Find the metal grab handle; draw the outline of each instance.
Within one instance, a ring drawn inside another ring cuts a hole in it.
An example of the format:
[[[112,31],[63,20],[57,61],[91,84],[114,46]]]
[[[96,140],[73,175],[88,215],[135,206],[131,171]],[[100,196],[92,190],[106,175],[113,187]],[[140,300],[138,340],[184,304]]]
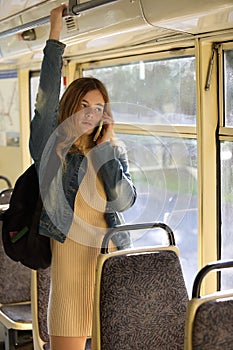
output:
[[[8,188],[12,188],[12,185],[10,181],[7,177],[0,175],[0,180],[4,180],[7,184]]]
[[[109,4],[118,0],[91,0],[81,4],[77,4],[77,1],[71,0],[70,0],[68,8],[63,11],[63,17],[79,15],[83,12],[94,9],[97,7]],[[39,26],[46,24],[50,22],[50,15],[43,17],[21,25],[11,28],[8,29],[4,31],[0,32],[0,38],[6,37],[15,34],[20,33],[27,30],[33,29]],[[21,12],[17,14],[20,15],[24,12]]]
[[[164,223],[158,222],[149,222],[147,223],[127,224],[119,225],[113,228],[110,228],[104,237],[102,243],[101,249],[101,253],[104,254],[108,253],[108,244],[113,235],[117,233],[117,232],[135,230],[145,229],[154,228],[160,228],[166,231],[170,245],[175,246],[175,240],[173,232],[169,226]]]
[[[199,298],[200,296],[201,282],[202,284],[203,279],[206,275],[208,273],[211,271],[215,270],[219,270],[227,268],[233,267],[233,260],[218,260],[220,261],[213,262],[208,264],[201,269],[197,274],[194,281],[192,293],[192,298]]]
[[[86,11],[93,9],[97,7],[109,4],[118,0],[92,0],[82,3],[80,3],[76,0],[69,0],[69,2],[68,11],[64,11],[63,15],[65,16],[70,15],[78,15],[83,12]]]

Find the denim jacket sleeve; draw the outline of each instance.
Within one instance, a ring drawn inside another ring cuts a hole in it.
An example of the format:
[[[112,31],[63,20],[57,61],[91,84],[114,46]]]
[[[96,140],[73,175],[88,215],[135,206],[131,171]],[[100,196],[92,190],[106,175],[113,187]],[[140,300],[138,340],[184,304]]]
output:
[[[46,43],[44,50],[44,56],[41,69],[39,86],[35,108],[35,114],[31,124],[30,139],[29,143],[30,151],[32,157],[36,163],[40,161],[44,148],[50,136],[57,126],[57,114],[59,102],[61,80],[62,56],[64,51],[65,45],[59,41],[49,39]]]
[[[106,212],[121,212],[126,210],[131,207],[134,203],[136,199],[136,189],[132,182],[129,172],[128,167],[128,163],[127,156],[126,152],[123,147],[116,146],[112,146],[110,142],[105,142],[93,148],[92,153],[92,160],[97,173],[98,171],[100,175],[104,184],[105,189],[107,197],[107,201]]]

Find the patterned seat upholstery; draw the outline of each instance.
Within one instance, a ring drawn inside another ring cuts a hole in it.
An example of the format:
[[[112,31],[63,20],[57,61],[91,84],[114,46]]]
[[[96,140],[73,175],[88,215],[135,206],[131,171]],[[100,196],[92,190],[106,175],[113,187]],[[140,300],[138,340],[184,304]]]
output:
[[[0,241],[0,321],[3,325],[5,329],[5,349],[15,349],[15,339],[20,338],[20,331],[29,331],[29,333],[27,341],[31,340],[32,321],[31,312],[30,294],[31,276],[31,270],[21,264],[10,259],[5,253],[1,238]]]
[[[194,284],[192,298],[189,302],[187,312],[185,339],[185,350],[228,350],[232,348],[233,340],[233,290],[218,292],[200,297],[200,289],[201,283],[206,273],[212,270],[229,267],[233,267],[233,261],[223,262],[219,261],[208,265],[201,270],[196,277]]]
[[[50,268],[45,269],[40,269],[36,271],[32,271],[32,286],[31,290],[32,312],[33,336],[33,342],[34,350],[49,350],[50,348],[48,331],[47,326],[47,313],[49,297],[50,283]],[[90,338],[87,343],[86,350],[90,350]]]
[[[112,252],[107,254],[100,254],[97,265],[97,276],[95,296],[95,307],[93,325],[93,350],[116,350],[120,349],[129,350],[139,350],[144,349],[151,350],[184,349],[184,335],[186,308],[188,301],[188,297],[179,259],[177,247],[171,247],[162,247]]]
[[[8,189],[7,189],[0,191],[0,205],[5,205],[9,204],[10,200],[13,190],[14,189],[10,188]]]
[[[232,348],[233,340],[233,299],[223,298],[225,300],[219,298],[219,300],[211,300],[207,301],[200,306],[197,311],[194,322],[193,329],[193,349],[212,350],[228,350]],[[233,298],[233,292],[231,297]]]
[[[32,271],[32,286],[31,290],[32,310],[33,335],[33,340],[34,350],[49,349],[49,339],[47,327],[47,312],[49,296],[50,282],[50,268],[45,269],[40,269],[36,271]]]

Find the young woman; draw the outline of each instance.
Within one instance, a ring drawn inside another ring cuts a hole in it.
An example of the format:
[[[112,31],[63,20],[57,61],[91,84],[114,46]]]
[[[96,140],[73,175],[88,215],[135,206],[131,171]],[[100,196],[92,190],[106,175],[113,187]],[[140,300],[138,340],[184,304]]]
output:
[[[50,22],[50,35],[45,46],[34,118],[31,123],[30,146],[30,151],[37,167],[39,176],[44,176],[47,186],[42,179],[41,190],[44,207],[42,211],[40,223],[40,233],[51,237],[52,262],[51,267],[51,285],[48,315],[48,328],[50,336],[52,350],[81,350],[85,348],[86,339],[91,336],[93,296],[94,291],[96,260],[100,250],[100,245],[108,227],[112,227],[123,222],[121,212],[132,206],[136,198],[136,191],[128,171],[128,163],[124,147],[118,145],[114,132],[114,123],[109,105],[109,98],[105,86],[98,80],[94,78],[81,78],[72,82],[59,102],[62,62],[62,57],[65,45],[59,41],[62,25],[62,13],[66,6],[62,5],[51,11]],[[112,249],[121,249],[130,247],[131,243],[129,233],[118,233],[112,240]],[[46,147],[52,151],[48,158]]]

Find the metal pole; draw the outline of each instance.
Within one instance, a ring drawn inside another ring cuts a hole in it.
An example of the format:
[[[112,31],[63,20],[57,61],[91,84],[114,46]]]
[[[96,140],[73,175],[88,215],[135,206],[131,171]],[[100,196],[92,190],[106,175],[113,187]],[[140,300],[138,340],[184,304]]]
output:
[[[46,17],[41,18],[37,20],[32,21],[28,23],[14,27],[2,32],[0,32],[0,39],[4,37],[5,37],[22,32],[27,30],[32,29],[38,26],[48,23],[50,19],[50,16],[46,16]]]
[[[87,2],[81,4],[73,5],[74,1],[70,0],[71,4],[72,5],[68,7],[68,12],[64,11],[63,17],[80,15],[83,12],[97,8],[97,7],[106,5],[116,1],[118,0],[91,0]],[[20,33],[27,30],[49,23],[50,19],[50,16],[45,16],[47,17],[40,18],[36,20],[29,22],[25,24],[14,27],[2,32],[0,32],[0,39],[14,34]]]
[[[78,15],[85,11],[87,11],[95,8],[101,6],[109,4],[118,0],[90,0],[90,1],[80,4],[75,5],[72,9],[72,13],[75,15]]]

